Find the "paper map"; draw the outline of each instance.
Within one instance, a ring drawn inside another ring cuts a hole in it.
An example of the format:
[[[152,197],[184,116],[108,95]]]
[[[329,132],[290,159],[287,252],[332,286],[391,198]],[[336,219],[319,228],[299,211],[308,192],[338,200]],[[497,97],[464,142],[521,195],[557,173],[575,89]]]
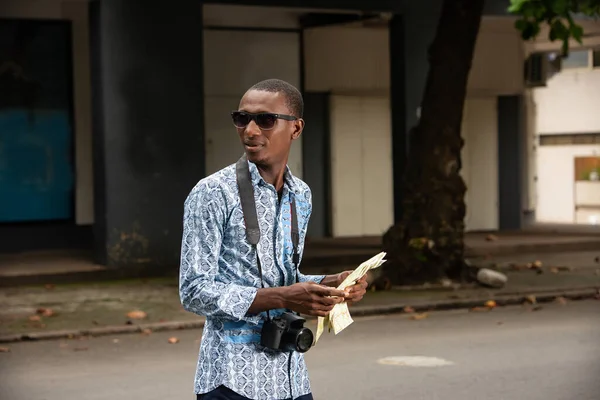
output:
[[[354,322],[350,315],[347,303],[343,302],[335,305],[327,317],[318,317],[318,321],[317,330],[314,343],[316,344],[323,332],[326,324],[331,332],[332,328],[335,335],[337,334]],[[363,277],[369,270],[377,268],[385,262],[384,258],[387,253],[382,252],[364,262],[350,274],[346,278],[336,289],[342,290],[355,284],[357,280]]]

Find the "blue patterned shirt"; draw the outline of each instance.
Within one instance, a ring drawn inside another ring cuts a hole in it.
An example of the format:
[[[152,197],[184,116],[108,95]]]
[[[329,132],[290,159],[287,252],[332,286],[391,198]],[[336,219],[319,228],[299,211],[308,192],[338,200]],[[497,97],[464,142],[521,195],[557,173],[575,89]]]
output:
[[[202,337],[195,381],[195,393],[207,393],[222,384],[249,399],[283,399],[294,398],[310,393],[310,384],[303,354],[276,351],[260,346],[260,332],[266,313],[250,315],[248,310],[261,286],[254,248],[247,241],[244,220],[236,180],[235,163],[203,179],[193,188],[185,202],[179,289],[181,301],[186,310],[207,317]],[[307,226],[311,212],[311,193],[309,187],[286,168],[283,191],[280,201],[274,186],[264,181],[253,163],[249,162],[261,235],[258,247],[265,288],[295,284],[295,270],[292,262],[291,221],[290,197],[295,198],[300,238],[298,252],[302,256]],[[324,277],[299,274],[299,280],[320,282]],[[270,313],[275,316],[285,310],[275,310]],[[288,370],[291,357],[291,375]]]

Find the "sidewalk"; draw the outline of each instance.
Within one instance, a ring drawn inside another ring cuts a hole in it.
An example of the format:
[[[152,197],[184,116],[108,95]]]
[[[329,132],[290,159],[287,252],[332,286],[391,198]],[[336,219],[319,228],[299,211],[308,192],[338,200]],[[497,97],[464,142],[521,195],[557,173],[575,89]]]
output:
[[[178,298],[178,283],[176,278],[142,279],[92,283],[0,288],[0,342],[56,338],[85,335],[101,335],[150,330],[197,328],[202,326],[204,319],[183,310]],[[487,300],[495,300],[499,305],[523,303],[529,295],[535,295],[538,302],[551,301],[560,296],[568,298],[590,298],[596,296],[600,287],[600,250],[593,252],[535,254],[489,258],[485,260],[486,265],[501,270],[508,275],[508,283],[505,288],[494,290],[474,286],[446,287],[442,285],[404,288],[381,292],[369,292],[361,303],[351,307],[351,313],[356,316],[404,311],[404,307],[409,306],[418,311],[438,309],[482,307]],[[126,316],[132,311],[143,311],[146,315],[141,320]],[[526,263],[542,262],[541,272],[528,268]]]
[[[0,287],[52,283],[61,284],[73,282],[92,282],[100,280],[122,279],[143,276],[149,277],[167,273],[176,274],[177,264],[166,270],[140,270],[128,268],[114,269],[94,264],[88,252],[41,251],[21,254],[0,254]],[[495,232],[491,233],[471,232],[465,234],[466,257],[474,259],[479,259],[494,256],[527,253],[567,252],[600,250],[600,231],[589,229],[589,232],[577,230],[576,231],[547,227],[534,230]],[[381,236],[366,237],[335,238],[307,240],[302,266],[305,273],[328,273],[338,271],[340,266],[357,265],[382,250]]]

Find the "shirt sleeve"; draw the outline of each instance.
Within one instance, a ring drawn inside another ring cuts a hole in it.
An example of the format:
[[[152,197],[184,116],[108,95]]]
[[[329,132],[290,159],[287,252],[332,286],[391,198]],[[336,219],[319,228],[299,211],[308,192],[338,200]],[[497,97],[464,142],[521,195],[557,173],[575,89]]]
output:
[[[185,310],[208,317],[215,316],[239,321],[243,320],[247,321],[258,322],[261,317],[247,315],[249,309],[255,298],[258,288],[239,285],[234,283],[227,283],[219,282],[215,279],[218,273],[218,263],[226,219],[226,199],[218,182],[201,182],[189,195],[184,204],[183,232],[182,239],[179,285],[180,300]]]
[[[308,211],[299,228],[299,243],[298,248],[300,259],[300,265],[302,260],[306,234],[308,225],[312,211],[312,196],[309,189],[308,192]],[[299,282],[311,282],[320,283],[325,277],[325,275],[306,275],[298,271],[298,278]]]

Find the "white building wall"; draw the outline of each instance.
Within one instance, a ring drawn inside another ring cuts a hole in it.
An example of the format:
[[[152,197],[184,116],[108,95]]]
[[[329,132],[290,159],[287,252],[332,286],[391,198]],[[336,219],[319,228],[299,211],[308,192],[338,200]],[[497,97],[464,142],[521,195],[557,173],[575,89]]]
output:
[[[489,96],[484,97],[471,97],[466,100],[463,114],[462,129],[461,133],[465,143],[461,153],[461,157],[463,164],[461,175],[467,187],[465,198],[466,205],[465,228],[470,231],[497,230],[499,223],[498,206],[498,143],[497,106],[497,98]]]
[[[537,108],[536,122],[538,134],[552,134],[600,132],[600,68],[592,70],[576,70],[572,71],[566,70],[552,77],[547,83],[547,87],[533,89],[533,97]]]
[[[304,38],[305,47],[306,91],[331,92],[330,117],[331,155],[331,199],[332,233],[335,237],[349,236],[382,235],[393,223],[393,192],[391,138],[391,124],[389,92],[389,33],[387,27],[368,28],[364,27],[326,27],[306,30]]]
[[[393,224],[393,190],[390,127],[389,97],[332,95],[331,100],[331,147],[332,203],[333,236],[348,236],[381,235]]]
[[[539,145],[539,135],[594,133],[600,133],[600,68],[592,69],[582,69],[564,70],[548,79],[547,86],[528,90],[527,97],[531,99],[529,108],[530,122],[528,134],[533,145],[529,147],[528,158],[534,162],[536,174],[529,177],[533,183],[530,195],[538,222],[571,224],[575,223],[588,224],[596,217],[600,223],[600,211],[575,212],[575,196],[574,161],[575,157],[600,156],[600,144]],[[591,21],[583,23],[586,35],[582,46],[575,42],[571,42],[571,49],[600,47],[600,23]],[[528,42],[525,46],[528,53],[536,51],[556,51],[560,49],[560,43],[551,43],[545,40],[546,32],[542,32],[539,40],[535,42]]]

